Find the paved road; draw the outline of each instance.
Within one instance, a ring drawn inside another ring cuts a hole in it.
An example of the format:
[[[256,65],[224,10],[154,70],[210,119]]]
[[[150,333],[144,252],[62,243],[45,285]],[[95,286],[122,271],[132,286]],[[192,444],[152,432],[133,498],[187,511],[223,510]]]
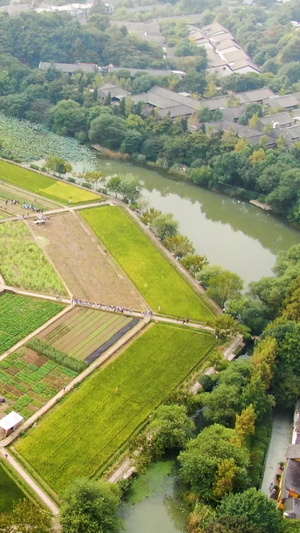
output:
[[[270,483],[274,481],[274,477],[277,473],[279,462],[285,462],[287,448],[291,441],[292,431],[292,425],[293,415],[291,411],[281,410],[276,409],[274,413],[271,438],[267,455],[263,479],[261,489],[265,494],[269,495],[269,489]]]
[[[35,481],[10,453],[6,448],[0,447],[0,452],[5,459],[18,473],[33,490],[37,495],[45,504],[49,509],[54,516],[59,516],[59,508],[43,489],[38,485]]]

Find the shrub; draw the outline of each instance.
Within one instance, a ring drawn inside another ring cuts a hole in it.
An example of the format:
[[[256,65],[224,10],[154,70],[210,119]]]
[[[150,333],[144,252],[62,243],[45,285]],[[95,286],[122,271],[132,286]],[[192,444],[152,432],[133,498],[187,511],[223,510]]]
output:
[[[85,362],[77,360],[65,353],[57,349],[53,346],[41,339],[37,338],[32,338],[27,344],[28,347],[62,365],[78,373],[79,373],[85,369],[87,365]]]

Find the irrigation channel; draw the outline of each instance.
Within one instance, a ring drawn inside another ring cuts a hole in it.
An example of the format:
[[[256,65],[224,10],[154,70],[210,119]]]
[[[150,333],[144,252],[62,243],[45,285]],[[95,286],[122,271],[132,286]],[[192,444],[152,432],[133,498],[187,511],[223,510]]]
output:
[[[166,213],[172,213],[180,223],[179,230],[182,234],[187,235],[193,243],[198,253],[205,255],[212,264],[218,264],[240,275],[246,283],[258,280],[262,277],[272,275],[272,269],[275,263],[277,253],[281,250],[287,250],[291,246],[300,242],[300,232],[274,216],[248,203],[240,202],[223,195],[214,193],[184,182],[172,180],[163,176],[158,172],[122,161],[107,160],[97,157],[97,167],[108,175],[130,173],[142,180],[144,184],[143,195],[148,201],[149,205]]]

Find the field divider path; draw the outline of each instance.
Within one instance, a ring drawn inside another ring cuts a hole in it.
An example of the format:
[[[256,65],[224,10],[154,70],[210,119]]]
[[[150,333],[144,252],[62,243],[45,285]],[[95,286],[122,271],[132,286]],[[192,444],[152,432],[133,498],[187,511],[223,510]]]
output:
[[[31,333],[24,338],[2,354],[0,357],[0,361],[1,361],[7,357],[12,353],[17,350],[30,340],[30,339],[34,337],[41,332],[47,327],[49,326],[55,321],[66,314],[71,308],[72,308],[70,304],[68,307],[64,308],[61,312],[57,314],[45,323],[42,326]]]
[[[38,411],[17,428],[11,435],[0,441],[0,446],[4,447],[9,445],[24,431],[33,425],[43,415],[47,412],[63,397],[73,389],[76,385],[80,383],[96,369],[102,365],[111,358],[111,356],[121,348],[143,329],[150,321],[150,317],[143,317],[145,318],[141,321],[109,349],[106,352],[103,356],[99,358],[90,365],[67,385],[65,388],[60,391],[46,404]],[[37,334],[35,331],[33,335]],[[23,339],[22,344],[25,343]]]
[[[24,480],[32,489],[37,495],[45,504],[54,516],[59,516],[59,508],[49,496],[38,484],[9,452],[6,448],[0,447],[0,453],[5,459],[12,467]]]

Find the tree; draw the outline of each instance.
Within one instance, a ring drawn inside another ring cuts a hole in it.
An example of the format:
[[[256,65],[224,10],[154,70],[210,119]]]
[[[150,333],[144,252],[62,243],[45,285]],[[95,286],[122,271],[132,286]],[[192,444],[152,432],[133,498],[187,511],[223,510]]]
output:
[[[55,133],[63,135],[75,136],[76,133],[82,131],[86,131],[87,127],[86,118],[86,111],[80,105],[80,104],[72,100],[61,100],[58,104],[51,109],[49,114],[49,118],[52,129]]]
[[[266,337],[268,338],[262,340],[255,350],[252,358],[254,366],[255,373],[265,385],[266,390],[269,390],[273,379],[278,351],[278,347],[276,339],[271,337]]]
[[[256,413],[252,405],[244,409],[239,416],[237,413],[236,418],[235,429],[237,436],[242,444],[246,443],[249,436],[254,434],[255,432]]]
[[[186,270],[188,270],[193,277],[196,277],[196,274],[199,273],[202,268],[208,264],[207,258],[198,254],[192,254],[186,256],[181,259],[181,263]]]
[[[136,202],[139,198],[141,194],[142,183],[133,176],[131,174],[122,176],[123,175],[112,176],[107,184],[108,189],[113,192],[117,195],[119,194],[125,203],[131,204]]]
[[[124,139],[121,145],[121,152],[131,154],[139,152],[140,150],[141,145],[143,141],[143,137],[141,133],[134,129],[132,129],[127,131]]]
[[[193,183],[204,186],[208,184],[211,180],[213,176],[213,171],[211,167],[209,166],[204,166],[204,165],[198,168],[191,168],[189,174],[190,177]]]
[[[195,251],[195,249],[188,237],[177,234],[172,237],[165,239],[164,243],[167,249],[171,251],[175,256],[181,259],[189,254],[193,254]]]
[[[117,513],[120,502],[120,494],[117,485],[106,483],[101,483],[83,478],[79,478],[66,491],[64,497],[64,503],[61,509],[61,522],[64,533],[119,533],[122,526],[122,521],[118,518]]]
[[[187,414],[186,407],[182,405],[169,404],[171,405],[161,405],[153,414],[147,431],[148,437],[151,443],[151,448],[155,456],[160,456],[168,450],[180,449],[184,448],[189,439],[192,437],[195,429],[195,424]]]
[[[126,121],[122,118],[105,113],[92,120],[89,133],[89,137],[91,141],[95,143],[99,143],[106,147],[113,149],[119,149],[125,137],[127,132],[126,127]]]
[[[229,464],[236,469],[234,477],[232,475],[232,485],[231,490],[235,491],[245,489],[249,484],[247,469],[249,465],[249,458],[246,450],[232,440],[235,434],[234,430],[216,424],[206,428],[194,439],[188,442],[186,450],[180,453],[179,457],[179,461],[181,465],[180,474],[184,482],[188,483],[196,494],[205,502],[213,502],[217,500],[215,492],[215,488],[217,483],[220,478],[220,466],[227,460],[233,461]]]
[[[219,517],[240,517],[245,519],[251,524],[260,528],[261,533],[269,531],[273,533],[280,533],[281,529],[283,526],[283,518],[281,513],[276,507],[276,503],[260,491],[254,488],[251,488],[239,494],[231,494],[227,497],[223,499],[217,511]]]
[[[153,220],[152,224],[152,228],[157,237],[163,240],[174,236],[177,234],[178,230],[179,223],[174,218],[172,214],[161,214]]]
[[[222,307],[223,307],[228,300],[234,299],[240,296],[243,286],[243,282],[237,274],[225,270],[217,266],[208,266],[203,268],[198,277],[199,281],[203,283],[208,289],[207,294],[213,299]]]
[[[247,519],[243,517],[237,517],[225,516],[218,519],[214,521],[205,529],[200,533],[266,533],[259,526],[255,526],[247,521]]]
[[[45,164],[45,168],[46,168],[48,172],[56,173],[60,175],[68,173],[72,171],[72,167],[70,163],[69,163],[63,159],[54,155],[51,155],[46,159]]]
[[[220,338],[229,336],[232,337],[236,335],[241,332],[241,327],[237,320],[236,320],[230,315],[226,314],[222,314],[217,316],[214,322],[216,336]]]

